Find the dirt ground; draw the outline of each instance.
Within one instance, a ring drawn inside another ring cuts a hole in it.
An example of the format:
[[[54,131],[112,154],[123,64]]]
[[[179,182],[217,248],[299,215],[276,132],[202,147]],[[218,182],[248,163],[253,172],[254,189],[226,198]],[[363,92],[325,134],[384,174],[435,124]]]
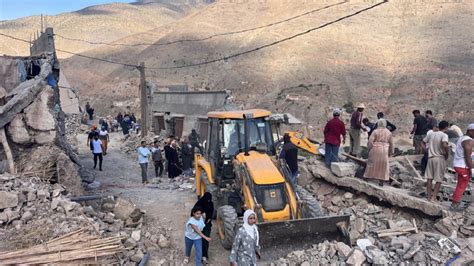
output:
[[[103,161],[103,171],[93,170],[97,180],[101,183],[100,191],[95,191],[94,194],[101,193],[109,195],[115,195],[132,200],[138,207],[146,212],[146,217],[151,218],[150,220],[164,224],[174,232],[172,236],[172,245],[178,250],[180,255],[175,259],[176,263],[182,262],[184,255],[184,226],[189,216],[190,211],[194,204],[196,199],[195,195],[193,191],[163,190],[147,187],[141,184],[141,175],[140,168],[135,159],[128,156],[120,151],[122,133],[111,133],[111,139],[108,152]],[[214,225],[212,234],[209,255],[209,263],[213,265],[223,265],[228,264],[227,258],[230,251],[223,249],[219,242],[216,232],[216,228]],[[92,169],[93,165],[92,157],[86,143],[87,135],[78,135],[79,149],[79,153],[84,167]],[[149,265],[154,265],[162,259],[159,252],[151,250],[151,255]],[[149,164],[149,177],[154,177],[152,166]],[[190,265],[194,264],[194,252],[190,261]],[[168,178],[164,177],[162,182],[170,182]],[[146,223],[144,226],[152,227],[154,225]]]

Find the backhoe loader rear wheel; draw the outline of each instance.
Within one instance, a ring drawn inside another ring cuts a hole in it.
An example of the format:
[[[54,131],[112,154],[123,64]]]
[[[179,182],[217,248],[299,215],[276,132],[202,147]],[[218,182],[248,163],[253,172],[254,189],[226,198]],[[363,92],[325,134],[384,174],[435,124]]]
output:
[[[323,216],[324,214],[319,203],[312,194],[302,187],[298,185],[296,187],[296,191],[303,202],[302,211],[303,218],[313,218]]]
[[[219,208],[217,212],[217,220],[216,218],[217,223],[218,233],[222,246],[226,249],[230,250],[232,247],[238,223],[238,220],[236,211],[233,206],[228,205],[224,205]]]

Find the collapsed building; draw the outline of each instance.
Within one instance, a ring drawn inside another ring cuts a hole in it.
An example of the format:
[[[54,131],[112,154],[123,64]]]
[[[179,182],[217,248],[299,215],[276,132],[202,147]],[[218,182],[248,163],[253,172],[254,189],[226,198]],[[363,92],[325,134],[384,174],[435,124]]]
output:
[[[52,179],[67,186],[76,194],[81,194],[82,189],[81,180],[78,174],[79,161],[65,137],[65,115],[61,106],[60,79],[63,75],[60,71],[59,61],[56,56],[52,28],[49,28],[30,44],[30,56],[22,57],[1,56],[0,61],[2,66],[0,74],[2,78],[0,83],[1,89],[0,126],[3,132],[2,137],[1,167],[0,172],[8,172],[12,174],[35,176],[42,178]],[[68,96],[62,98],[69,99],[68,108],[70,112],[74,112],[74,103],[77,103],[77,99],[71,91],[65,91]]]

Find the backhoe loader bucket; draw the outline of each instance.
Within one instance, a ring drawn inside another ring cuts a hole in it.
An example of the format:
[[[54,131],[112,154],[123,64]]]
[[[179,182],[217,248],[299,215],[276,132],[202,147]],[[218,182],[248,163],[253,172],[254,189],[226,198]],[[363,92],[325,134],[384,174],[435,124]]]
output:
[[[348,231],[350,220],[350,215],[344,215],[340,216],[331,216],[303,219],[275,222],[268,222],[258,224],[260,240],[260,245],[264,251],[261,255],[266,259],[276,259],[282,256],[296,250],[311,248],[312,245],[327,241],[336,241],[343,242],[350,245],[350,239]]]

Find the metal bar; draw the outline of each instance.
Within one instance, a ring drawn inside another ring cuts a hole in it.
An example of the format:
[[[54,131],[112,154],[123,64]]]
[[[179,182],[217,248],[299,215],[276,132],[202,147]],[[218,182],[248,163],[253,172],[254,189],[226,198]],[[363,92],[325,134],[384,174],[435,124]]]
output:
[[[70,200],[76,202],[80,202],[92,200],[98,200],[104,198],[102,197],[106,197],[103,195],[88,195],[84,196],[79,196],[70,198]]]

